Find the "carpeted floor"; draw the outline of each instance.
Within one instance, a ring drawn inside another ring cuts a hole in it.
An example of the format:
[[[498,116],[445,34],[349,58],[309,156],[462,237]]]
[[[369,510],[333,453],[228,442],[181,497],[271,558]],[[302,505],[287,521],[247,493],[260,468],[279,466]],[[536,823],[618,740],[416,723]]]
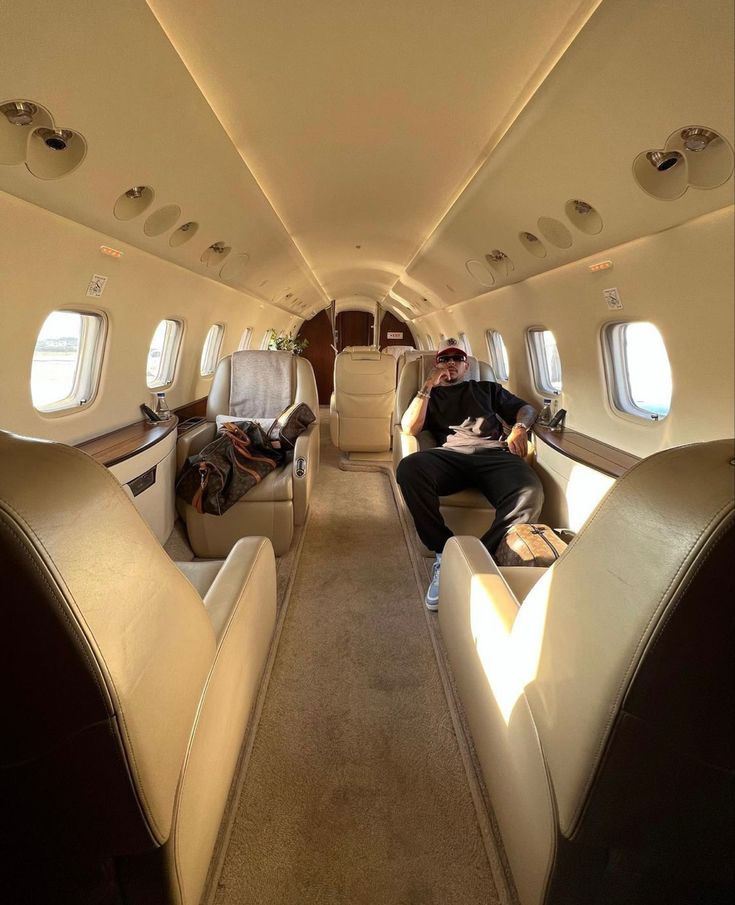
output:
[[[387,474],[381,471],[340,471],[338,455],[326,439],[322,444],[322,463],[280,639],[242,787],[228,847],[212,900],[217,905],[478,905],[508,901],[496,889],[435,658],[426,615]]]

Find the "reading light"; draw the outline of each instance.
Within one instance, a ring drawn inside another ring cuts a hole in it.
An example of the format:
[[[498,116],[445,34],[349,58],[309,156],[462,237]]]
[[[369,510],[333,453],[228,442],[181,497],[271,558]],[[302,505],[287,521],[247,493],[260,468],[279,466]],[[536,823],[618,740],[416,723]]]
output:
[[[39,128],[35,133],[44,143],[50,149],[56,151],[65,151],[73,135],[71,130],[58,129]]]
[[[610,259],[605,261],[597,262],[593,264],[588,265],[588,270],[591,272],[597,272],[612,269],[613,263]]]
[[[682,130],[680,134],[685,149],[691,152],[699,152],[706,149],[713,140],[718,137],[716,133],[702,127],[689,127]]]
[[[652,166],[660,172],[664,172],[676,166],[682,159],[681,153],[677,151],[666,152],[660,151],[649,151],[646,155],[647,159]]]
[[[574,200],[573,205],[576,212],[581,215],[585,215],[590,213],[593,209],[591,205],[584,201],[580,200]]]
[[[110,257],[116,258],[120,258],[123,256],[123,252],[108,246],[104,245],[100,246],[101,253]]]
[[[135,186],[126,191],[125,194],[126,197],[132,199],[139,199],[143,194],[146,188],[145,186]]]
[[[25,126],[30,125],[37,111],[36,105],[27,101],[14,101],[5,104],[0,107],[0,112],[5,115],[9,122],[14,125]]]

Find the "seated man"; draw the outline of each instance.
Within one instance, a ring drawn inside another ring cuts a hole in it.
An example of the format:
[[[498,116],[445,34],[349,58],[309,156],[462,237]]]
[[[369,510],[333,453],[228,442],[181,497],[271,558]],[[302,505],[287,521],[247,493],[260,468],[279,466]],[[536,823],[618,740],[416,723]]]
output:
[[[447,539],[453,535],[440,514],[439,497],[471,487],[477,487],[496,509],[495,520],[481,539],[491,555],[511,525],[536,521],[541,511],[543,492],[540,480],[525,460],[527,452],[527,434],[537,415],[535,409],[494,382],[464,380],[468,365],[467,356],[454,339],[447,339],[437,352],[435,367],[403,415],[401,426],[405,433],[415,436],[428,429],[437,441],[438,447],[410,454],[399,464],[396,477],[422,543],[436,553],[431,582],[425,598],[428,609],[436,610],[438,606],[441,554]],[[506,438],[501,420],[513,425]]]

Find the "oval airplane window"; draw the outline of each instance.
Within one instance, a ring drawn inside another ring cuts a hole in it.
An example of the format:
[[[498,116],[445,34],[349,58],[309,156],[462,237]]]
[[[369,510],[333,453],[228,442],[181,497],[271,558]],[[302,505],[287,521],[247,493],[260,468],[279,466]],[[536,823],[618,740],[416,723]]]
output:
[[[148,388],[157,389],[170,385],[173,381],[183,330],[183,326],[180,321],[165,319],[159,323],[154,333],[149,349],[146,371],[146,380]]]
[[[648,322],[613,323],[604,328],[605,352],[609,389],[614,407],[619,411],[651,421],[657,421],[666,417],[670,411],[672,395],[672,373],[664,342],[660,332],[656,326]]]
[[[84,406],[93,400],[98,386],[106,322],[102,314],[57,309],[49,314],[40,330],[34,350],[31,371],[31,394],[34,407],[45,414]]]

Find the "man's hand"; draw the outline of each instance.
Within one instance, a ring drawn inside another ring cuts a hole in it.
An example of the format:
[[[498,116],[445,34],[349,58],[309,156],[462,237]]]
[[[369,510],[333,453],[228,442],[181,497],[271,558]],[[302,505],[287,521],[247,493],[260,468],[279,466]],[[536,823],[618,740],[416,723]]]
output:
[[[428,391],[444,382],[450,380],[451,376],[446,368],[446,367],[435,366],[430,373],[424,385],[424,390],[428,392]]]
[[[522,426],[516,423],[513,427],[507,438],[508,448],[511,453],[520,457],[525,458],[528,452],[528,447],[527,430]]]

